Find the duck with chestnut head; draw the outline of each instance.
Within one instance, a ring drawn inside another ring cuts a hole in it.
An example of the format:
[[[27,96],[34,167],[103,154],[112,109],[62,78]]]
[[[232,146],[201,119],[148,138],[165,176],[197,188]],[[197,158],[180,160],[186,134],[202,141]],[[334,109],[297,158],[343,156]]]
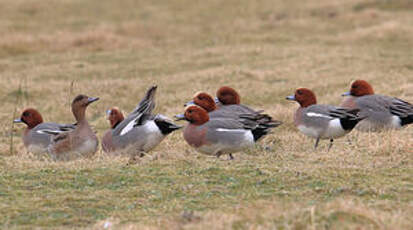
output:
[[[218,157],[225,154],[229,154],[231,160],[233,158],[232,153],[238,152],[251,147],[260,139],[269,133],[271,129],[276,126],[262,126],[253,119],[249,119],[229,117],[220,117],[210,118],[208,112],[200,106],[192,105],[187,107],[184,114],[175,116],[179,119],[188,121],[189,123],[184,129],[183,135],[187,143],[201,153]]]
[[[295,91],[294,95],[289,96],[285,99],[298,102],[300,106],[296,111],[294,117],[294,122],[297,128],[305,135],[317,139],[313,148],[317,148],[320,139],[330,139],[330,144],[327,150],[330,150],[334,140],[347,134],[364,118],[357,115],[360,109],[352,109],[344,108],[328,105],[317,104],[316,96],[312,91],[306,88],[300,88]]]
[[[217,92],[217,98],[214,100],[212,96],[205,92],[199,92],[194,95],[193,100],[185,104],[185,106],[192,105],[197,105],[205,109],[209,114],[209,118],[227,117],[234,118],[247,117],[256,119],[260,124],[265,125],[269,124],[279,126],[283,122],[275,120],[269,115],[263,113],[263,110],[256,111],[244,105],[240,105],[240,97],[238,93],[232,88],[226,86],[222,86]]]
[[[13,123],[23,123],[27,125],[27,128],[23,132],[22,138],[25,146],[28,151],[37,154],[47,153],[47,148],[52,140],[50,134],[46,133],[46,131],[52,131],[55,133],[60,133],[69,131],[75,129],[75,125],[69,124],[61,124],[49,122],[43,122],[43,118],[41,114],[35,109],[31,108],[26,108],[22,113],[19,119],[15,119]]]
[[[398,98],[383,95],[375,94],[372,86],[366,80],[356,80],[351,83],[350,91],[343,94],[343,96],[347,96],[342,102],[341,106],[349,108],[355,108],[360,109],[360,114],[367,117],[356,126],[357,129],[363,131],[380,131],[390,129],[399,129],[413,123],[413,105],[405,101]]]

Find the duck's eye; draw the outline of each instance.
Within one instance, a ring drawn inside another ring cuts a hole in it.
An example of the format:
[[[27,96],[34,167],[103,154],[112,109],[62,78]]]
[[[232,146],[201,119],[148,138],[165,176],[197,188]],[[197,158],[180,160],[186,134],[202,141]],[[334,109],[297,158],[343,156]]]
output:
[[[29,112],[25,112],[24,111],[23,116],[27,117],[31,114]]]
[[[297,94],[302,95],[302,91],[300,89],[299,91],[298,89]]]
[[[359,88],[356,86],[358,85],[353,85],[352,88],[353,89]]]

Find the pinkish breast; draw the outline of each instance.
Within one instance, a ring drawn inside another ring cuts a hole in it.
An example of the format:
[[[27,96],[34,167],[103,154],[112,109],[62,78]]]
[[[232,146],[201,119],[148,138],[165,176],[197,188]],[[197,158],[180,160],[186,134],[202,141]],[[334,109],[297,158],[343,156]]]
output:
[[[23,136],[23,142],[26,147],[28,147],[30,144],[29,136],[28,135],[31,130],[32,129],[26,128],[23,133],[22,138]]]
[[[302,112],[303,108],[301,107],[297,109],[294,115],[294,123],[297,127],[298,126],[302,123]]]
[[[102,139],[102,147],[105,153],[106,152],[111,152],[115,150],[115,146],[113,145],[112,138],[112,132],[111,130],[107,130]]]
[[[184,138],[188,144],[196,148],[199,147],[207,142],[206,139],[207,128],[199,128],[199,126],[188,124],[185,128],[183,134]]]
[[[355,102],[355,97],[351,96],[347,96],[349,97],[346,97],[340,105],[341,107],[352,108],[357,108],[357,106]]]

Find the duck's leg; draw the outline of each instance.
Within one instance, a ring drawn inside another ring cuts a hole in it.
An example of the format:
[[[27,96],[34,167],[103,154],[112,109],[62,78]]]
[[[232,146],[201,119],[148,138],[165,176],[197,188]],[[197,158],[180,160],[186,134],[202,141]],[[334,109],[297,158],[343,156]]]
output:
[[[317,138],[314,146],[314,149],[317,149],[319,142],[320,138]]]
[[[333,144],[333,141],[335,140],[331,139],[330,138],[330,143],[328,149],[327,153],[328,152],[329,152]]]

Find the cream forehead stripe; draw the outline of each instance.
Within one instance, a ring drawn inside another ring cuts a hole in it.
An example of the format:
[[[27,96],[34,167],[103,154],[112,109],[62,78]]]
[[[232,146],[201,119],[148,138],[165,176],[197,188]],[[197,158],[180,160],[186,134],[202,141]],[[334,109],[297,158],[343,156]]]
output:
[[[203,108],[195,104],[190,104],[192,105],[188,105],[185,107],[185,111],[190,107],[194,106],[199,108]]]
[[[202,91],[197,91],[193,96],[193,98],[197,97],[199,94],[203,93],[208,94],[206,92]]]

